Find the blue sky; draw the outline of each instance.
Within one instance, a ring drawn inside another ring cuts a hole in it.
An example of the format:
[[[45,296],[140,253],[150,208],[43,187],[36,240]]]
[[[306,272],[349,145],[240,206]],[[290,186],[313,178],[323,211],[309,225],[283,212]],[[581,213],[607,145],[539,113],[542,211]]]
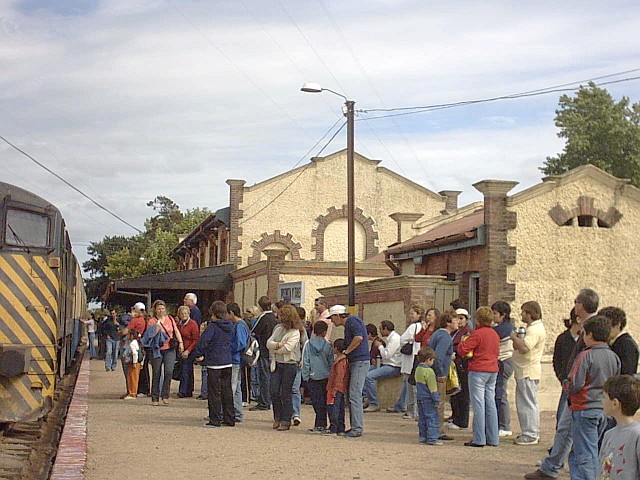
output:
[[[315,95],[299,92],[301,84],[312,80],[355,99],[357,109],[437,104],[509,94],[640,68],[640,3],[633,1],[584,1],[550,2],[377,0],[341,2],[332,0],[239,0],[235,2],[159,0],[68,1],[24,0],[0,3],[0,133],[139,228],[152,212],[144,203],[159,194],[169,196],[184,208],[203,206],[215,209],[228,205],[227,178],[241,178],[252,184],[291,169],[339,117],[342,100],[328,93]],[[356,148],[362,155],[381,160],[383,165],[435,191],[447,189],[463,190],[462,203],[480,199],[471,184],[487,177],[520,181],[519,190],[539,182],[541,162],[563,149],[553,122],[559,94],[469,106],[389,119],[364,121],[375,113],[359,114],[356,126]],[[7,146],[0,144],[0,179],[40,193],[63,210],[81,260],[85,245],[106,235],[134,233]],[[624,95],[640,102],[640,81],[607,86],[616,99]],[[345,148],[344,132],[324,152],[328,153]]]

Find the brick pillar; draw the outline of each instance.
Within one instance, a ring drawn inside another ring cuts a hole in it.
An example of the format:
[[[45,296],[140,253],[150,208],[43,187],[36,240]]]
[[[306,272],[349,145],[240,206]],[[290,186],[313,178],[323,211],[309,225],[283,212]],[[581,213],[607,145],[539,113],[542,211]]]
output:
[[[507,232],[517,227],[517,213],[507,210],[507,193],[519,183],[514,181],[484,180],[472,185],[484,195],[484,218],[486,238],[485,252],[482,270],[480,274],[480,305],[491,305],[494,301],[503,300],[511,303],[515,298],[515,284],[507,283],[507,266],[516,264],[516,248],[508,245]]]
[[[241,180],[228,179],[226,182],[230,187],[230,216],[229,235],[229,253],[228,262],[236,264],[239,268],[242,264],[242,260],[239,256],[239,253],[242,248],[242,244],[239,240],[242,235],[242,228],[239,221],[243,218],[243,210],[240,209],[240,206],[243,201],[244,186],[247,181]]]
[[[389,216],[397,223],[397,242],[399,243],[408,239],[414,236],[414,232],[412,230],[412,224],[421,218],[424,214],[416,213],[394,213]]]
[[[457,212],[458,208],[458,197],[462,192],[460,191],[444,190],[437,193],[446,198],[445,207],[446,208],[439,213],[446,214],[452,214]]]
[[[278,299],[278,285],[280,281],[280,274],[285,262],[285,257],[288,252],[287,251],[272,249],[267,249],[263,251],[267,258],[267,295],[271,301],[275,303]]]

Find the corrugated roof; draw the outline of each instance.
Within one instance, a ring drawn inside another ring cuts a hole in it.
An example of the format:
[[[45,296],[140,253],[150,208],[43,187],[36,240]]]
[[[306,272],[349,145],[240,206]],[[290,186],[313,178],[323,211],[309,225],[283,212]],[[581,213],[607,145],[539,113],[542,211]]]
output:
[[[422,248],[442,239],[450,238],[454,241],[458,241],[462,235],[471,239],[475,234],[475,230],[484,223],[484,209],[479,210],[459,219],[454,220],[424,233],[392,247],[386,251],[390,254],[394,254],[406,252]],[[437,242],[441,244],[448,242]]]

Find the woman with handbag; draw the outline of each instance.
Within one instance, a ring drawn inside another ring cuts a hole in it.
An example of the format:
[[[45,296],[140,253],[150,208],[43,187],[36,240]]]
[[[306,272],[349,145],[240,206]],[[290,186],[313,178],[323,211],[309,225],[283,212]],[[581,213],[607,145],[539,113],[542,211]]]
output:
[[[162,332],[166,336],[166,340],[160,344],[160,356],[156,358],[153,354],[150,360],[152,372],[152,389],[151,393],[152,401],[152,405],[157,406],[161,401],[163,405],[168,405],[173,370],[177,355],[183,351],[183,344],[182,337],[173,318],[166,311],[166,303],[162,300],[157,300],[153,303],[152,310],[154,316],[149,320],[147,329],[152,333],[148,335],[157,338]]]
[[[279,431],[286,431],[290,429],[293,412],[292,395],[292,388],[297,372],[301,357],[301,353],[299,348],[301,332],[304,328],[295,307],[291,305],[284,305],[278,312],[279,324],[275,327],[271,336],[267,341],[267,345],[271,358],[271,391],[274,420],[273,428]]]
[[[420,349],[421,343],[416,339],[416,335],[422,330],[422,320],[424,316],[424,308],[415,304],[410,307],[409,318],[410,324],[402,335],[400,339],[402,358],[401,371],[403,379],[403,385],[398,399],[393,407],[386,410],[390,413],[396,413],[405,412],[402,418],[409,419],[417,419],[416,386],[409,383],[408,381],[413,369],[417,353]]]

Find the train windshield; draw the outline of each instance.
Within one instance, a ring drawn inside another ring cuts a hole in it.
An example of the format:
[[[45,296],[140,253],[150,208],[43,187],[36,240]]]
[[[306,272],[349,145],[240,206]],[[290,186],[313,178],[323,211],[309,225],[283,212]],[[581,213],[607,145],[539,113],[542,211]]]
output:
[[[49,233],[50,219],[48,216],[23,210],[13,209],[7,209],[6,216],[5,243],[10,245],[26,247],[47,247],[49,244]]]

